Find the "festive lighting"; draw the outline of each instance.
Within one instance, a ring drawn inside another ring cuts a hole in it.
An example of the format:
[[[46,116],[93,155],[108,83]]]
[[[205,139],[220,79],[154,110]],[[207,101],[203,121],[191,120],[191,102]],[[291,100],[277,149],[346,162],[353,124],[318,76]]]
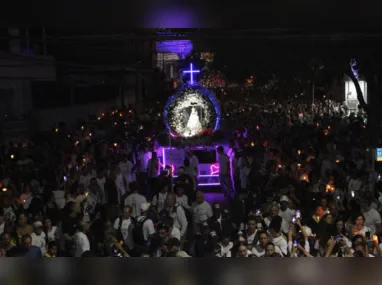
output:
[[[218,102],[212,91],[198,85],[193,85],[193,86],[185,84],[182,88],[175,93],[168,101],[165,107],[164,114],[165,123],[167,128],[173,136],[178,137],[178,136],[186,138],[214,132],[219,128],[220,118],[220,107]],[[189,120],[192,112],[193,112],[193,117],[198,123],[194,122],[189,124]]]
[[[2,188],[2,192],[5,192],[9,189],[6,188]]]
[[[200,73],[200,70],[193,70],[193,65],[191,62],[190,66],[190,70],[186,70],[182,72],[185,74],[190,74],[190,80],[189,82],[192,86],[194,83],[194,78],[193,74],[196,73]]]
[[[301,164],[299,163],[297,165],[299,170],[301,168]]]
[[[211,176],[214,175],[218,174],[220,170],[219,165],[217,164],[212,164],[210,167],[210,174]]]

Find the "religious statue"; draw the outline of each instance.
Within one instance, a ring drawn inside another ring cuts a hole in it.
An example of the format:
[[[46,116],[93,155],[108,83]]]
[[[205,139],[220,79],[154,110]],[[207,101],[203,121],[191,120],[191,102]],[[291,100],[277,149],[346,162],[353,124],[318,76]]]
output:
[[[202,126],[200,122],[198,113],[194,107],[192,107],[190,116],[189,117],[186,127],[186,130],[184,135],[188,137],[197,135],[198,134],[203,130]]]

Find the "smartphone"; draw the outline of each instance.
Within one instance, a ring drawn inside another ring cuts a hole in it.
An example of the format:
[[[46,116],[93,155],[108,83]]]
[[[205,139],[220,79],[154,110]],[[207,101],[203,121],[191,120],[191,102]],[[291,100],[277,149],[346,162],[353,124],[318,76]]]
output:
[[[351,195],[354,199],[355,196],[355,192],[353,191],[351,191]]]
[[[261,216],[261,210],[257,209],[259,210],[256,210],[256,216]]]
[[[370,240],[371,235],[370,237],[370,231],[367,231],[365,234],[366,239],[369,240]]]
[[[296,223],[296,219],[297,220],[295,216],[292,218],[292,223]]]
[[[338,236],[340,235],[336,236],[335,235],[334,239],[337,243],[339,241],[342,240],[342,236]]]
[[[64,176],[63,178],[64,182],[67,182],[67,176]]]
[[[294,240],[293,245],[295,247],[299,246],[298,245],[298,244],[297,240]]]
[[[301,214],[300,210],[296,210],[296,219],[301,219]]]

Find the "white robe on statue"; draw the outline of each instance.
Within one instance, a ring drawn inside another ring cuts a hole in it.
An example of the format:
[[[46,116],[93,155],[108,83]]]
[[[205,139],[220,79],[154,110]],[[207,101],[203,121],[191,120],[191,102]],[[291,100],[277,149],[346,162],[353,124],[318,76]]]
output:
[[[195,108],[193,107],[187,123],[185,134],[185,136],[194,136],[198,134],[203,130],[199,118],[198,114]]]

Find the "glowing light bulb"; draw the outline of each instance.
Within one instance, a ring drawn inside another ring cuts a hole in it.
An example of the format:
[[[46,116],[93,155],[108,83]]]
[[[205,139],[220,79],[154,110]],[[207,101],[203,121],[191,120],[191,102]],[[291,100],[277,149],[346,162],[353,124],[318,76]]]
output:
[[[14,159],[14,155],[12,153],[10,156],[11,159]]]
[[[89,133],[89,137],[92,137],[92,133]]]
[[[116,143],[114,143],[114,147],[117,147],[119,145]]]
[[[97,119],[98,121],[101,120],[101,117],[98,117]]]
[[[6,192],[7,190],[7,188],[2,188],[2,192]]]

